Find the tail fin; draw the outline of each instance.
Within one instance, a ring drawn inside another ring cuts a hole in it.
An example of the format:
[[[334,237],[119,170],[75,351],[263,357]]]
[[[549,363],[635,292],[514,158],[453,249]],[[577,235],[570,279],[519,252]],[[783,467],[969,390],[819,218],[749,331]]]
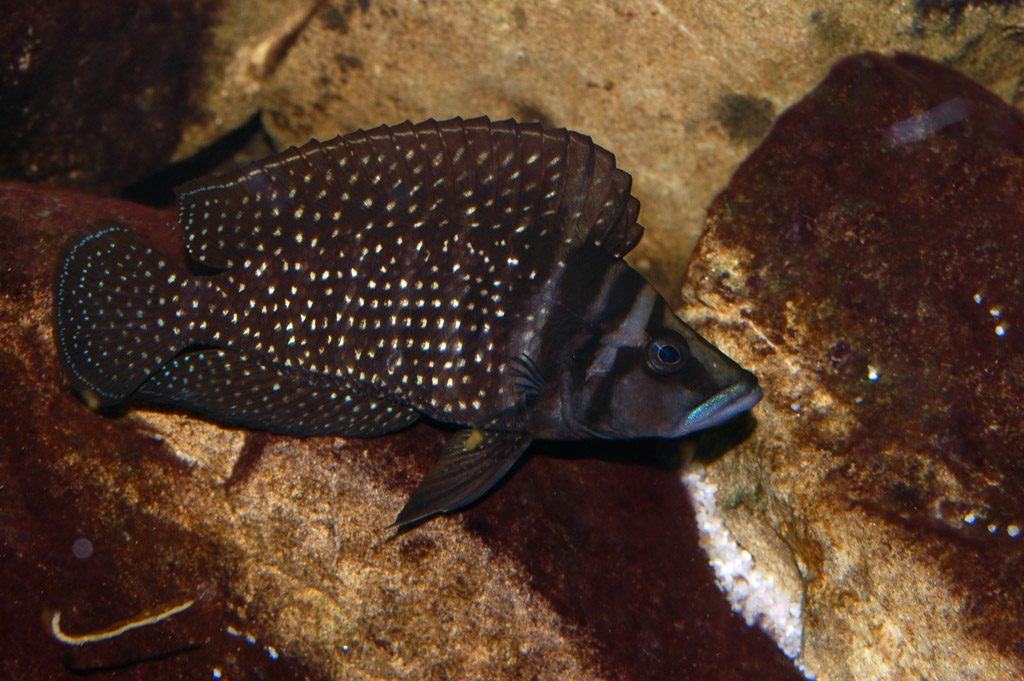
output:
[[[93,408],[119,403],[133,392],[156,370],[185,346],[187,341],[173,301],[186,299],[184,294],[190,283],[187,271],[155,250],[135,232],[120,223],[110,220],[97,220],[66,246],[58,268],[54,297],[56,339],[59,353],[73,386]]]

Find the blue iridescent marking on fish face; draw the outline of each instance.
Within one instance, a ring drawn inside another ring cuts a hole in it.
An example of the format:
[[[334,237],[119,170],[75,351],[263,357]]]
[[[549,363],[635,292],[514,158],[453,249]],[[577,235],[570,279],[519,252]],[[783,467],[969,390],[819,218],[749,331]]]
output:
[[[753,408],[763,398],[763,391],[754,375],[744,370],[739,380],[720,391],[690,411],[683,423],[680,434],[685,434],[720,425]]]

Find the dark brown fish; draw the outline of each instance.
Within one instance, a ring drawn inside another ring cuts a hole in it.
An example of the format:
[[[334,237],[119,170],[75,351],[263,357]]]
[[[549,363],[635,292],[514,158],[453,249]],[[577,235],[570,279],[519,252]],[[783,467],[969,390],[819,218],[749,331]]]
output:
[[[509,121],[455,120],[377,128],[291,149],[228,176],[191,182],[178,191],[179,215],[191,257],[218,274],[194,276],[160,254],[124,225],[102,220],[70,243],[59,270],[55,299],[58,348],[74,387],[101,406],[133,398],[181,407],[226,423],[299,435],[372,436],[406,427],[422,416],[463,426],[397,518],[402,525],[473,502],[504,475],[533,439],[676,437],[722,422],[754,406],[762,394],[754,378],[674,316],[662,296],[621,259],[643,235],[629,175],[615,168],[614,157],[582,134]]]

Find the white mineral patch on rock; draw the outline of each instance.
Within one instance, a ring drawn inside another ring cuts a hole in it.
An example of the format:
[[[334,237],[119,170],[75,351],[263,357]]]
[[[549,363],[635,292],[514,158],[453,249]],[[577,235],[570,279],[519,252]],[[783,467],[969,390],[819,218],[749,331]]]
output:
[[[715,498],[717,488],[709,479],[704,466],[693,462],[685,469],[682,479],[695,508],[701,542],[716,576],[719,587],[727,597],[734,611],[743,616],[748,625],[756,625],[771,636],[787,656],[797,661],[802,651],[802,604],[799,594],[792,594],[779,587],[776,578],[768,571],[758,566],[750,553],[737,543],[727,528]]]
[[[139,430],[163,442],[178,459],[211,475],[221,484],[226,483],[240,457],[245,443],[246,433],[242,430],[222,427],[186,414],[135,408],[130,415],[141,425]]]

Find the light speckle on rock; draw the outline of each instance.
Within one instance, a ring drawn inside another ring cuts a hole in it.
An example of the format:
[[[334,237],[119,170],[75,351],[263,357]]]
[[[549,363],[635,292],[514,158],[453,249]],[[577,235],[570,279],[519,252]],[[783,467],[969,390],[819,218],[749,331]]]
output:
[[[740,546],[727,528],[716,498],[717,487],[709,480],[705,467],[699,463],[691,463],[681,477],[695,508],[702,545],[716,574],[719,586],[725,594],[733,608],[751,626],[758,626],[771,636],[786,655],[798,662],[802,651],[803,624],[801,591],[792,589],[793,583],[788,577],[773,574],[771,570],[757,565],[752,555]]]

